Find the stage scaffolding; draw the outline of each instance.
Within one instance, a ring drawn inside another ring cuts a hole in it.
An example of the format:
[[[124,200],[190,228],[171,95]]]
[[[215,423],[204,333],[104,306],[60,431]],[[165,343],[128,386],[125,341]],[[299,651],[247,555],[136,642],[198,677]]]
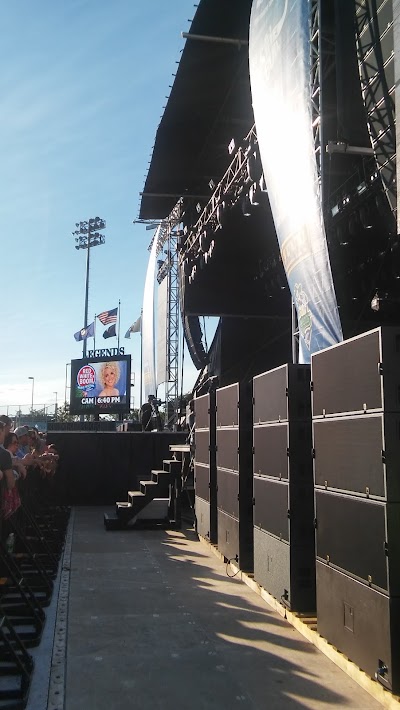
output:
[[[183,210],[181,198],[174,207],[170,214],[163,222],[159,237],[157,250],[158,254],[165,253],[165,259],[159,262],[159,266],[157,274],[157,280],[160,284],[166,277],[167,281],[167,296],[166,345],[167,349],[166,366],[165,398],[165,426],[170,429],[177,423],[180,406],[179,401],[179,289],[177,250],[177,239]]]

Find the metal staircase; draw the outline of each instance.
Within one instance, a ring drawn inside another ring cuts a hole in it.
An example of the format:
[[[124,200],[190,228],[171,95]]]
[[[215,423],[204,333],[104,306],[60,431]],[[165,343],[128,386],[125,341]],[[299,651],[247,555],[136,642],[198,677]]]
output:
[[[115,516],[104,513],[104,525],[107,530],[120,530],[135,527],[151,526],[164,524],[170,526],[180,527],[180,499],[182,462],[176,459],[163,460],[163,469],[150,471],[150,478],[139,481],[140,490],[128,491],[128,500],[116,502]],[[154,505],[154,517],[147,515],[141,515],[149,504],[156,500],[165,501],[167,505],[160,506],[162,518]]]

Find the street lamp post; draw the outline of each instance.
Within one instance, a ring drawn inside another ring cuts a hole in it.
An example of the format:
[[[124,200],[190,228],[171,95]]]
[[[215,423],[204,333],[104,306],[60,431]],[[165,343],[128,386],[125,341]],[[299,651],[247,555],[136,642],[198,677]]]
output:
[[[58,395],[57,391],[54,391],[55,397],[55,420],[57,420],[57,395]]]
[[[68,367],[70,367],[70,363],[66,363],[65,370],[65,396],[64,400],[65,408],[67,405],[67,398],[68,380]]]
[[[91,248],[105,243],[105,236],[98,231],[105,229],[107,223],[103,219],[96,217],[83,222],[76,223],[76,230],[72,233],[75,238],[75,247],[77,250],[82,249],[87,249],[86,272],[85,301],[84,314],[84,329],[87,329],[88,323],[88,306],[89,284],[90,262],[90,254]],[[83,340],[83,357],[86,356],[87,349],[86,336]]]
[[[33,393],[35,386],[35,378],[33,377],[28,377],[28,380],[32,380],[32,402],[31,409],[32,425],[33,423]]]

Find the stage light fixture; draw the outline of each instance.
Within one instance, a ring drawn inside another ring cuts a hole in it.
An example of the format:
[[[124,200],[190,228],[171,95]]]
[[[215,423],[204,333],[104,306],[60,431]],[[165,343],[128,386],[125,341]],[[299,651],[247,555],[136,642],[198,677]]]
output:
[[[338,204],[337,204],[331,209],[331,213],[332,217],[334,217],[339,213],[340,209]]]
[[[372,229],[373,226],[370,211],[366,205],[362,205],[360,208],[359,213],[360,220],[362,227],[366,230]]]
[[[215,184],[213,180],[214,179],[210,179],[209,183],[208,184],[211,190],[214,190],[215,186]]]
[[[223,228],[225,223],[226,223],[227,212],[227,208],[228,206],[225,201],[223,201],[218,204],[216,214],[217,222],[220,228]]]
[[[244,217],[248,217],[251,216],[251,207],[250,200],[248,196],[246,194],[242,200],[241,206],[242,208],[242,213]]]
[[[251,147],[247,157],[246,169],[247,171],[247,177],[246,182],[256,182],[261,179],[262,171],[262,167],[260,158],[257,152],[254,147]]]
[[[252,206],[258,206],[259,204],[258,192],[257,187],[257,183],[253,183],[250,188],[249,191],[249,200]]]
[[[267,192],[267,187],[265,179],[263,172],[259,181],[259,186],[262,192]]]
[[[365,182],[363,181],[362,183],[358,185],[356,189],[358,194],[359,195],[363,194],[367,189],[367,186]]]
[[[376,292],[371,301],[371,303],[370,305],[372,310],[376,312],[378,312],[380,309],[381,300],[379,296],[378,292]]]
[[[228,146],[228,152],[230,156],[234,151],[235,149],[235,142],[234,138],[232,138]]]
[[[201,212],[201,207],[200,203],[197,203],[196,206],[196,210],[198,214]]]

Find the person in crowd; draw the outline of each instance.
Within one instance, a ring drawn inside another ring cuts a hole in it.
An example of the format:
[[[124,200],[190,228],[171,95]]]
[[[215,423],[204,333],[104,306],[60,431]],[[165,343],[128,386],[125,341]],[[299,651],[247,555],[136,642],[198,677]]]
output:
[[[6,415],[0,415],[0,422],[3,422],[5,429],[5,436],[11,431],[12,425],[12,420]]]
[[[7,490],[12,490],[15,486],[15,478],[13,473],[12,460],[10,453],[4,447],[5,433],[6,429],[4,423],[0,421],[0,469],[2,473],[1,478],[5,480]]]
[[[20,426],[15,429],[13,433],[18,440],[18,447],[15,453],[16,457],[22,460],[22,462],[26,467],[33,464],[33,457],[30,451],[30,440],[28,432],[29,430],[24,426]]]
[[[4,422],[0,422],[0,470],[3,472],[1,478],[4,478],[3,489],[1,499],[1,517],[3,521],[6,521],[17,511],[21,504],[21,502],[16,482],[17,477],[14,473],[12,465],[12,458],[10,452],[5,449],[4,445],[6,426]]]
[[[12,466],[13,471],[16,473],[16,477],[26,478],[27,472],[27,466],[23,463],[21,458],[15,456],[19,446],[19,441],[17,437],[13,431],[5,435],[4,442],[4,449],[9,452],[11,456]]]
[[[109,396],[119,396],[120,392],[115,386],[120,378],[120,369],[118,361],[112,361],[110,362],[105,362],[101,367],[99,373],[99,378],[101,385],[103,388],[99,395],[100,397]]]
[[[29,430],[28,432],[30,449],[38,455],[43,454],[46,450],[46,444],[44,440],[40,438],[37,428],[33,427],[35,428]]]

